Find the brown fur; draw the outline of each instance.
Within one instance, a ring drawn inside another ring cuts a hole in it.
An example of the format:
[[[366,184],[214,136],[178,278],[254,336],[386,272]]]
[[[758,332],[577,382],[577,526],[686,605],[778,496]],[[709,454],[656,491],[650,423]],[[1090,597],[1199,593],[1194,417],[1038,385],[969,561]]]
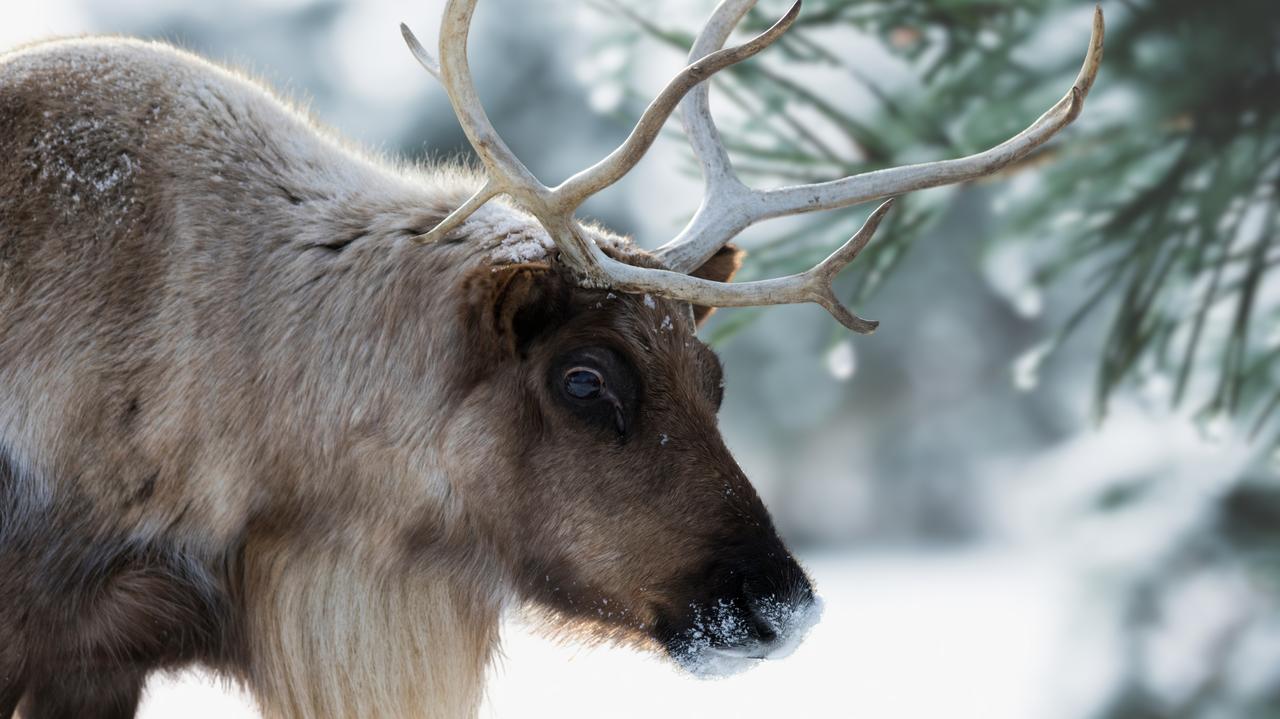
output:
[[[528,263],[497,260],[510,236],[542,232],[527,216],[493,202],[449,241],[426,247],[411,242],[470,193],[479,179],[459,168],[399,168],[345,146],[255,84],[169,47],[132,41],[88,39],[45,43],[0,55],[0,719],[23,698],[23,716],[131,716],[147,672],[200,662],[248,685],[270,717],[474,715],[503,607],[531,601],[581,633],[650,644],[677,636],[691,605],[734,591],[757,574],[809,591],[715,428],[721,373],[716,357],[694,337],[687,313],[672,302],[577,288],[550,254]],[[610,347],[632,396],[625,437],[592,425],[555,394],[564,352],[590,346]],[[600,229],[591,229],[606,250],[629,262],[653,265],[652,257]],[[727,281],[741,259],[729,248],[698,273]]]

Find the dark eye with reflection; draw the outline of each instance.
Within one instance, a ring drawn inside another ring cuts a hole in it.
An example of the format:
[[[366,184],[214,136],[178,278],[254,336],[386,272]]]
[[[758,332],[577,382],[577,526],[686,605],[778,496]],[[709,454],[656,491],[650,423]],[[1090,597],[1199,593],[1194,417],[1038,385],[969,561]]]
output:
[[[560,405],[586,424],[604,430],[608,430],[624,443],[628,433],[639,415],[640,405],[639,383],[634,367],[623,354],[605,346],[587,346],[576,348],[558,357],[548,369],[547,383]]]
[[[585,400],[599,397],[605,389],[604,379],[600,372],[588,367],[572,367],[564,373],[564,386],[567,393],[574,398]]]

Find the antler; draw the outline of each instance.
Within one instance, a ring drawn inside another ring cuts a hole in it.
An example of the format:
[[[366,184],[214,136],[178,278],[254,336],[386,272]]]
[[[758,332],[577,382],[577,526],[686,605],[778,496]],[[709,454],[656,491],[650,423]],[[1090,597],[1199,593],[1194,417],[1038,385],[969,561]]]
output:
[[[647,292],[704,306],[755,306],[812,302],[822,306],[854,332],[870,333],[878,323],[860,318],[840,303],[831,284],[840,271],[858,256],[893,203],[891,199],[880,205],[856,234],[826,260],[807,272],[776,279],[730,284],[688,275],[747,226],[766,218],[851,205],[912,190],[959,182],[994,172],[1036,148],[1076,117],[1096,74],[1102,51],[1102,15],[1096,11],[1089,53],[1071,92],[1027,129],[995,148],[965,158],[877,171],[826,183],[767,190],[750,189],[737,178],[710,114],[706,79],[716,72],[759,53],[785,32],[798,16],[800,0],[772,27],[746,43],[720,50],[741,17],[756,0],[723,0],[694,44],[690,64],[672,79],[645,111],[627,139],[609,155],[555,187],[546,187],[524,166],[496,132],[478,99],[468,65],[466,43],[476,0],[448,0],[442,24],[438,65],[403,23],[400,28],[413,55],[444,85],[462,128],[488,171],[487,184],[418,241],[431,242],[447,235],[486,202],[499,194],[508,194],[539,220],[559,248],[562,259],[584,286],[607,287],[626,292]],[[610,258],[583,234],[573,215],[585,199],[617,182],[639,161],[677,105],[681,105],[684,125],[703,168],[707,193],[697,213],[681,234],[656,252],[670,270],[636,267]]]
[[[953,160],[916,164],[864,173],[834,181],[764,190],[751,189],[742,183],[735,173],[709,110],[709,86],[705,84],[694,89],[681,105],[681,119],[696,156],[702,165],[706,192],[697,213],[677,236],[655,252],[672,270],[689,272],[700,266],[722,246],[747,227],[762,220],[787,215],[840,208],[916,190],[968,181],[997,171],[1039,147],[1076,118],[1095,79],[1103,53],[1104,22],[1101,7],[1096,6],[1090,42],[1082,68],[1066,95],[1026,129],[1004,142],[983,152]],[[696,59],[721,46],[745,13],[756,4],[756,0],[723,0],[695,40],[689,58]]]

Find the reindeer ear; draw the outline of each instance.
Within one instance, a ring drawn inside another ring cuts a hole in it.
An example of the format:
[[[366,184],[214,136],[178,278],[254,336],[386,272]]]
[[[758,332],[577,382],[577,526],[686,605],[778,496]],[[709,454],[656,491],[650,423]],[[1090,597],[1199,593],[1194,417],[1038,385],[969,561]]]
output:
[[[466,312],[465,320],[481,340],[495,349],[513,354],[521,352],[534,338],[554,326],[566,307],[565,284],[562,278],[545,263],[522,264],[478,267],[467,275],[465,282]]]
[[[719,250],[700,267],[691,273],[692,276],[719,282],[729,282],[739,269],[746,254],[742,249],[730,243],[725,245]],[[697,305],[693,306],[695,322],[700,326],[717,308]]]

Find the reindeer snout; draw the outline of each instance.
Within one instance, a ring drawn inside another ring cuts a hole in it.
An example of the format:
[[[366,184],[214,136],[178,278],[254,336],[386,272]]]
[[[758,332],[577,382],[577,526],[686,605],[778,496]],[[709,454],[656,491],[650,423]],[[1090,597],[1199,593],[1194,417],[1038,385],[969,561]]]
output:
[[[682,628],[671,633],[666,640],[667,651],[682,667],[699,677],[724,676],[742,671],[765,659],[776,660],[791,654],[820,617],[822,605],[807,577],[789,555],[769,557],[775,560],[755,564],[754,570],[743,571],[741,566],[725,571],[734,581],[713,582],[720,587],[717,598],[690,605],[690,614]]]

